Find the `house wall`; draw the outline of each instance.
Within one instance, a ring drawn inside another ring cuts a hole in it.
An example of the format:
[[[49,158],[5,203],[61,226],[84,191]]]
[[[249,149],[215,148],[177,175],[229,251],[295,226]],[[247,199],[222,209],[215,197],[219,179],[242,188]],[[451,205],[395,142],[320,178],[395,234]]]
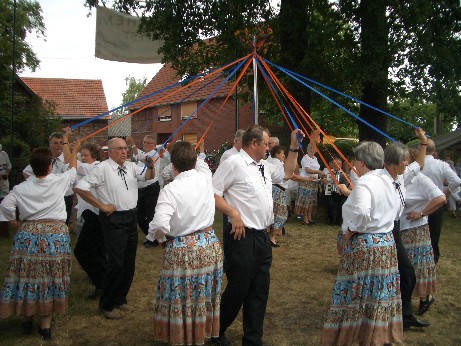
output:
[[[198,111],[197,117],[189,121],[181,131],[181,134],[197,134],[197,140],[199,140],[209,125],[211,120],[215,118],[214,123],[205,137],[205,148],[210,151],[217,149],[225,142],[232,143],[236,129],[235,126],[235,104],[232,100],[227,102],[220,111],[224,98],[210,100],[207,104]],[[158,121],[158,115],[157,108],[152,108],[146,109],[136,114],[132,118],[132,135],[137,146],[141,148],[143,137],[147,134],[153,135],[157,140],[158,144],[163,143],[164,140],[183,124],[181,117],[181,108],[178,103],[171,108],[171,121]],[[239,104],[239,128],[246,128],[252,123],[251,109],[251,105],[247,104]],[[182,139],[182,135],[180,138],[174,138],[173,140]],[[215,116],[219,111],[219,115]],[[200,101],[197,105],[200,106]]]
[[[107,120],[95,120],[84,125],[73,130],[73,138],[77,137],[81,139],[93,134],[104,127],[107,126],[108,122]],[[108,130],[106,129],[99,133],[87,139],[86,141],[89,142],[98,144],[101,147],[107,144],[108,136]],[[75,124],[81,123],[85,119],[81,119],[71,120],[63,119],[62,124],[63,122],[63,127],[77,125]]]

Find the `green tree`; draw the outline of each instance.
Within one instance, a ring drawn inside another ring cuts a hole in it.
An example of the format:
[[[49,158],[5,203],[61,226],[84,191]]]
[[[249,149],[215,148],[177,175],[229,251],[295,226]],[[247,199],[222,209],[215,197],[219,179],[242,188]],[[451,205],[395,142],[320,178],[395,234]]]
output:
[[[14,4],[12,0],[0,1],[0,44],[2,48],[0,52],[0,137],[11,136],[12,93],[13,71],[16,71],[14,88],[13,121],[13,135],[28,144],[31,148],[46,144],[46,137],[49,132],[60,128],[59,119],[52,117],[53,109],[52,105],[43,104],[37,96],[25,96],[18,75],[27,67],[34,71],[38,67],[40,62],[30,46],[25,40],[27,34],[34,34],[40,37],[45,37],[45,29],[40,4],[36,1],[16,0],[16,17],[14,21]],[[14,60],[15,66],[13,66],[13,36],[15,37],[14,44]]]

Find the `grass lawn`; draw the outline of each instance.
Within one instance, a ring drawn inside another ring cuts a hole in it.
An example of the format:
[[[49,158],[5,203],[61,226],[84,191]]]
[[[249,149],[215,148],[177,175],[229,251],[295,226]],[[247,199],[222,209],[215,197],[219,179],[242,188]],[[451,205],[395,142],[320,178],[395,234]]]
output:
[[[263,340],[268,345],[314,345],[319,343],[324,317],[329,307],[330,295],[336,274],[339,258],[336,252],[336,238],[338,226],[327,226],[320,215],[315,226],[303,226],[296,218],[291,218],[286,226],[287,234],[279,239],[281,247],[273,249],[273,265],[271,271],[271,289],[265,320],[265,332]],[[126,314],[122,320],[112,321],[104,319],[97,311],[97,301],[85,299],[92,289],[88,279],[74,259],[68,314],[54,317],[52,322],[53,342],[41,342],[37,332],[30,336],[21,335],[21,318],[0,319],[0,345],[128,345],[158,345],[152,339],[152,312],[155,299],[155,287],[161,263],[162,248],[145,249],[141,243],[143,238],[140,233],[137,257],[137,268],[128,300],[138,310],[134,313]],[[460,295],[461,273],[461,219],[453,219],[445,212],[444,226],[441,238],[441,257],[437,267],[438,291],[435,296],[437,300],[423,318],[432,324],[427,329],[405,332],[405,345],[461,345],[461,300]],[[0,283],[3,284],[3,275],[6,269],[12,239],[0,239]],[[241,344],[242,328],[241,317],[238,317],[226,334],[235,346]],[[221,217],[218,212],[216,216],[215,228],[220,238],[222,234]],[[414,299],[415,311],[418,307],[418,300]]]

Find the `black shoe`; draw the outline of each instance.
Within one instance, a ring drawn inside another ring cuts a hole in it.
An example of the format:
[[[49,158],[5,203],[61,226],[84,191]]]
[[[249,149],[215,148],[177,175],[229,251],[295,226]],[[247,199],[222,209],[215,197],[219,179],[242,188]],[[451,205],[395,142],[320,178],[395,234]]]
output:
[[[147,248],[151,248],[159,245],[158,241],[157,240],[151,241],[147,239],[143,242],[143,245]]]
[[[231,346],[231,342],[227,339],[225,335],[221,335],[223,336],[216,337],[212,337],[211,340],[215,345],[222,346]]]
[[[95,288],[93,292],[89,295],[86,297],[89,299],[96,299],[102,295],[103,290],[99,288]]]
[[[22,332],[22,334],[27,335],[28,335],[32,334],[33,330],[33,321],[31,320],[26,320],[28,321],[24,321],[21,326]]]
[[[434,303],[435,299],[434,297],[429,298],[431,299],[427,299],[423,301],[420,301],[420,305],[418,311],[418,315],[422,315],[429,310],[430,306]]]
[[[271,247],[280,247],[280,245],[271,241]]]
[[[43,328],[45,329],[39,328],[39,334],[41,335],[43,340],[50,340],[52,339],[51,330],[50,328]]]
[[[286,235],[286,231],[284,227],[282,227],[282,236]]]
[[[422,328],[430,326],[430,323],[428,322],[423,321],[419,320],[413,315],[409,315],[407,316],[403,316],[403,330],[409,330],[411,326],[412,327]]]

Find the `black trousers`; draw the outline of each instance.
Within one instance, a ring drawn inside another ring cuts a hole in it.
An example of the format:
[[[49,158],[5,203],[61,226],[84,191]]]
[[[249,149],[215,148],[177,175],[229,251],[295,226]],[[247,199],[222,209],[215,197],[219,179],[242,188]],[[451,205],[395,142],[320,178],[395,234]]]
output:
[[[73,195],[68,195],[70,196],[65,196],[64,199],[66,207],[66,211],[67,215],[65,224],[68,225],[70,220],[73,204]]]
[[[107,268],[107,260],[103,234],[100,224],[98,215],[87,209],[82,214],[84,221],[81,232],[77,240],[74,250],[74,254],[77,260],[96,288],[103,289],[104,278]]]
[[[221,301],[220,324],[220,335],[224,335],[225,330],[233,323],[243,305],[243,323],[244,335],[242,339],[242,345],[260,345],[263,333],[263,325],[269,292],[270,280],[270,270],[272,259],[272,249],[269,237],[265,230],[258,230],[246,229],[246,237],[236,241],[231,234],[231,224],[227,223],[223,233],[224,256],[224,268],[227,278],[227,285],[222,295]]]
[[[412,303],[411,301],[413,292],[416,282],[416,276],[414,267],[412,263],[409,259],[405,248],[402,242],[400,232],[400,227],[398,223],[394,225],[393,233],[394,239],[396,246],[398,262],[398,267],[400,275],[400,285],[402,304],[402,312],[403,316],[409,315],[413,315],[412,308]]]
[[[348,198],[335,192],[332,192],[331,195],[327,195],[325,196],[327,201],[327,212],[328,222],[332,224],[333,223],[341,224],[342,220],[342,206],[346,200]]]
[[[148,187],[138,189],[137,215],[138,220],[138,224],[144,234],[148,234],[149,223],[151,222],[154,217],[155,213],[155,209],[157,202],[160,190],[160,186],[158,181],[154,183],[147,186]]]
[[[437,265],[440,256],[439,243],[441,233],[443,216],[444,209],[444,205],[437,210],[428,216],[428,222],[429,230],[431,238],[431,243],[434,253],[434,260]]]
[[[107,256],[107,268],[103,284],[103,292],[99,302],[99,307],[110,312],[117,305],[122,305],[128,303],[126,298],[131,286],[135,270],[135,263],[138,237],[137,226],[136,209],[125,211],[117,211],[108,216],[101,213],[99,217],[103,233]]]

